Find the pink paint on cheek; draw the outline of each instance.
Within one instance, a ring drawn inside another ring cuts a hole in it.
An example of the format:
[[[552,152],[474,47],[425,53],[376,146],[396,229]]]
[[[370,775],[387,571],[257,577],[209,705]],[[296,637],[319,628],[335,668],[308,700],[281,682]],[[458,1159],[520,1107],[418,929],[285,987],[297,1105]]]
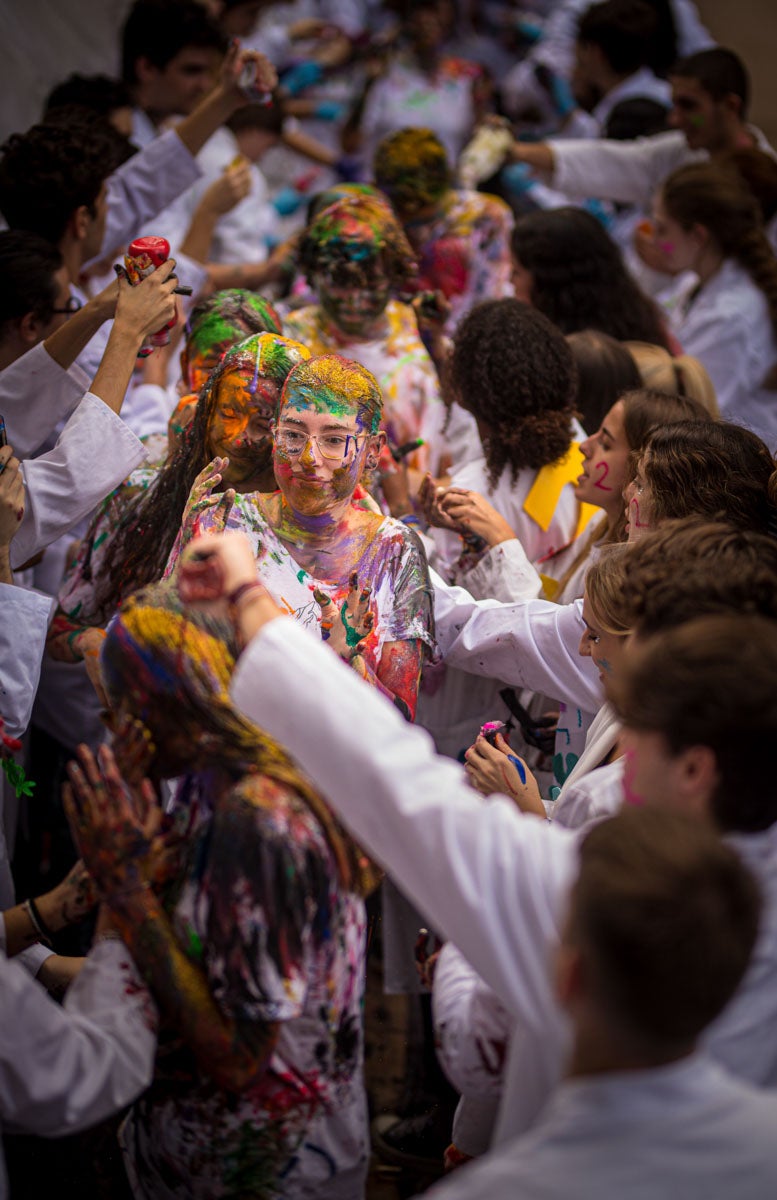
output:
[[[675,251],[675,244],[670,241],[658,241],[657,246],[662,253],[667,256],[671,256]]]
[[[623,755],[624,767],[622,785],[625,804],[632,806],[643,806],[644,798],[635,788],[636,769],[635,756],[633,750],[626,750]]]
[[[593,472],[598,473],[598,477],[594,481],[594,487],[605,492],[612,492],[614,488],[605,484],[604,480],[609,476],[609,464],[603,460],[594,464]]]
[[[640,528],[645,529],[649,528],[649,523],[640,521],[640,512],[638,499],[635,497],[630,502],[632,510],[632,522],[635,528]]]

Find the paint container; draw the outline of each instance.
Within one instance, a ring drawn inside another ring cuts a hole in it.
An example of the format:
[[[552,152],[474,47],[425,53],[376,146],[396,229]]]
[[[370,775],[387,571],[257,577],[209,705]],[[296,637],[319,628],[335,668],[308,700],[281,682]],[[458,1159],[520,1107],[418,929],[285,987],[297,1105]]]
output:
[[[480,729],[480,734],[490,745],[495,747],[497,734],[501,734],[504,737],[507,730],[505,723],[500,720],[487,722],[482,725]]]
[[[134,286],[150,274],[170,257],[170,244],[165,238],[154,236],[136,238],[129,246],[124,261],[130,284]],[[168,345],[171,339],[169,331],[176,325],[175,317],[159,330],[148,337],[139,350],[138,357],[143,358],[151,354],[154,349]]]

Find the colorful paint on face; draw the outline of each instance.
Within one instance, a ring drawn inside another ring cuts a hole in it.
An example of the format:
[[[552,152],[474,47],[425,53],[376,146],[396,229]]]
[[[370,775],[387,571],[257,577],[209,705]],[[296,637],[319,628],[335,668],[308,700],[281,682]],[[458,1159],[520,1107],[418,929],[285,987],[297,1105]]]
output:
[[[267,332],[282,334],[281,319],[272,305],[263,297],[243,289],[228,289],[218,293],[209,300],[204,310],[196,313],[187,326],[186,345],[181,357],[182,376],[192,392],[198,393],[207,381],[208,376],[229,349],[253,333]]]
[[[328,270],[317,273],[313,276],[313,282],[321,307],[333,323],[351,337],[369,337],[378,333],[383,315],[390,296],[390,285],[379,261],[374,258],[363,262],[342,263]]]
[[[272,447],[272,422],[280,391],[278,384],[263,375],[259,375],[255,366],[253,374],[245,368],[227,373],[219,382],[216,405],[209,430],[209,453],[214,457],[219,456],[229,458],[229,465],[224,474],[223,483],[240,491],[256,490],[260,478],[270,468]]]
[[[627,464],[630,451],[624,427],[624,406],[622,401],[618,401],[607,414],[599,430],[581,443],[581,451],[585,460],[583,470],[576,483],[575,494],[581,502],[595,504],[602,508],[614,519],[620,514],[622,503],[622,494],[626,479]]]
[[[645,465],[648,452],[647,450],[638,464],[635,477],[628,485],[624,492],[624,499],[626,503],[626,517],[629,542],[636,541],[654,526],[653,517],[653,497],[645,475]]]
[[[625,637],[603,629],[587,597],[584,595],[582,614],[585,629],[580,642],[579,652],[581,656],[591,658],[598,670],[602,683],[616,675],[626,643]]]

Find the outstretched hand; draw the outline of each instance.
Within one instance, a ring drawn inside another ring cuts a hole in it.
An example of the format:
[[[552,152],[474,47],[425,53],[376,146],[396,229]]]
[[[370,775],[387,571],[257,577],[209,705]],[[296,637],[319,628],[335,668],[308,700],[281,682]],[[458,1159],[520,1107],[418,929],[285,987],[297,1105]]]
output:
[[[314,597],[321,607],[321,622],[322,638],[347,662],[351,663],[360,654],[361,644],[374,628],[374,613],[370,607],[371,589],[369,585],[359,588],[358,572],[353,572],[349,580],[350,589],[345,600],[339,609],[333,600],[318,588],[314,590]]]
[[[63,802],[75,843],[101,895],[106,899],[140,889],[150,884],[153,866],[152,845],[161,828],[161,814],[152,785],[145,779],[138,789],[131,790],[125,783],[117,768],[115,759],[109,747],[101,746],[96,760],[89,747],[81,745],[77,752],[79,761],[68,763],[69,784],[63,788]]]
[[[222,493],[214,492],[222,482],[223,474],[229,463],[229,458],[216,457],[196,477],[185,506],[182,521],[182,547],[186,546],[199,532],[199,523],[205,513],[212,510],[212,515],[209,521],[209,531],[220,532],[224,530],[235,499],[235,489],[229,488]]]

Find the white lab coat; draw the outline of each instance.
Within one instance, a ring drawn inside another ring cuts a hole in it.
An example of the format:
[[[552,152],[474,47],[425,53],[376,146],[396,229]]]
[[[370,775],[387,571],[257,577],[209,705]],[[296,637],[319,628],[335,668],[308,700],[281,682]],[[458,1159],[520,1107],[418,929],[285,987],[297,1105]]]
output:
[[[156,1010],[123,943],[115,939],[95,944],[81,972],[69,989],[62,1008],[19,966],[0,953],[0,1122],[10,1131],[56,1137],[90,1127],[128,1105],[151,1082],[156,1045]],[[6,1200],[8,1186],[0,1157],[0,1200]]]
[[[498,797],[485,804],[470,788],[459,765],[435,756],[428,735],[404,722],[390,703],[360,680],[328,650],[290,620],[282,617],[263,628],[240,657],[230,691],[239,709],[287,747],[333,805],[358,841],[391,873],[403,891],[438,930],[454,943],[517,1021],[505,1075],[505,1093],[495,1145],[530,1127],[560,1077],[569,1042],[569,1026],[555,999],[548,970],[548,955],[558,941],[570,890],[577,873],[577,835],[556,825],[523,816],[511,801]],[[766,909],[751,966],[731,1003],[708,1031],[705,1045],[739,1075],[761,1086],[777,1086],[777,826],[763,833],[729,839],[756,874],[765,896]]]
[[[425,1194],[432,1200],[468,1200],[475,1195],[493,1200],[568,1200],[609,1200],[616,1197],[645,1200],[762,1200],[777,1193],[777,1098],[734,1079],[699,1053],[655,1069],[570,1078],[559,1086],[534,1130],[491,1155],[456,1172]]]
[[[726,259],[716,273],[693,295],[698,280],[685,278],[672,292],[665,293],[662,301],[672,331],[687,353],[699,359],[713,381],[721,417],[752,429],[766,441],[773,454],[777,448],[777,391],[767,390],[761,386],[766,375],[777,363],[777,343],[766,298],[743,267],[733,259]]]
[[[76,362],[68,369],[63,368],[49,355],[43,342],[36,345],[0,372],[0,412],[5,418],[8,442],[12,445],[16,457],[21,460],[29,457],[47,441],[59,423],[72,413],[89,387],[91,378]]]
[[[91,392],[87,392],[65,426],[54,448],[35,458],[25,460],[22,467],[25,484],[25,512],[19,530],[11,543],[11,565],[17,569],[39,551],[70,530],[116,487],[146,457],[143,445],[120,417]]]

